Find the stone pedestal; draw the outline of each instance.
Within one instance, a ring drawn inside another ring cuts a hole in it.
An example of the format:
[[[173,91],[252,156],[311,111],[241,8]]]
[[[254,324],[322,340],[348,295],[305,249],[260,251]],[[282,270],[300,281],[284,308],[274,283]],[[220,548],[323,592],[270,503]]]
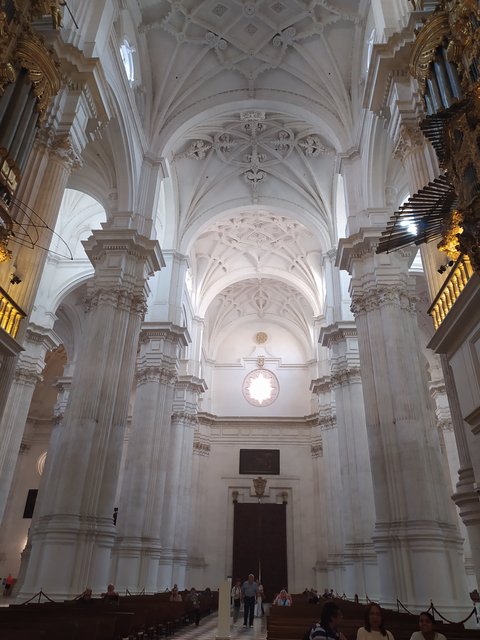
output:
[[[95,275],[89,287],[83,347],[80,351],[73,376],[72,387],[60,437],[59,453],[51,463],[51,473],[56,482],[56,491],[42,497],[40,514],[31,532],[31,552],[21,596],[29,597],[41,588],[53,598],[69,597],[78,593],[88,584],[97,592],[104,590],[110,575],[110,556],[115,534],[112,516],[129,401],[133,378],[138,340],[147,294],[146,278],[160,267],[161,256],[157,243],[137,234],[134,230],[106,229],[94,232],[84,246],[95,268]]]

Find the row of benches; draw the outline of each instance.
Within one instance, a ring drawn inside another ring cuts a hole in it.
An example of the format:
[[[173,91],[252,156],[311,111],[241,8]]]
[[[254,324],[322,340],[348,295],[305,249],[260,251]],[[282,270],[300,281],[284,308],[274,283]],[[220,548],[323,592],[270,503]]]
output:
[[[267,640],[302,640],[314,624],[319,621],[323,600],[318,604],[308,604],[300,597],[294,597],[292,607],[285,607],[271,606],[267,619]],[[390,630],[394,636],[395,640],[409,640],[413,632],[418,630],[418,616],[388,610],[384,610],[384,619],[386,628]],[[359,604],[339,599],[334,600],[339,606],[343,614],[341,630],[348,640],[355,640],[358,628],[364,625],[364,617],[365,605]],[[479,640],[480,632],[473,630],[467,630],[460,624],[443,624],[439,623],[440,631],[450,640]]]
[[[120,597],[115,605],[107,605],[101,600],[94,599],[88,603],[77,601],[62,602],[32,603],[25,605],[14,605],[0,609],[0,636],[2,640],[84,640],[154,640],[173,633],[181,627],[194,622],[194,612],[188,602],[168,602],[168,594],[131,596]],[[217,608],[217,598],[200,595],[200,614],[205,615]]]

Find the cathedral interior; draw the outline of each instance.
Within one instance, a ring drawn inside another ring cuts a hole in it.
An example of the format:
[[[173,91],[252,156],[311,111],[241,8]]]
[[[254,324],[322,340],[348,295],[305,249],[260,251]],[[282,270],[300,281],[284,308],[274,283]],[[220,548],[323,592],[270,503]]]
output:
[[[53,598],[72,598],[88,585],[99,594],[110,581],[120,590],[153,593],[172,587],[216,587],[227,576],[260,575],[267,591],[333,588],[338,593],[421,610],[430,602],[456,616],[471,609],[470,592],[480,584],[480,45],[480,5],[474,0],[199,0],[5,0],[0,7],[0,574],[14,576],[13,596],[24,601],[41,590]]]

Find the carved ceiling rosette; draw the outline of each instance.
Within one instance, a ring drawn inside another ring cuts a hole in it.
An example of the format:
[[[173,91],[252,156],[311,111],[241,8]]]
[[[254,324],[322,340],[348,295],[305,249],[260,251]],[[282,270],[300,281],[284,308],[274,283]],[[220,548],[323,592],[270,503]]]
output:
[[[203,160],[213,153],[225,164],[239,168],[245,180],[251,186],[253,202],[257,202],[259,186],[267,180],[270,172],[275,166],[286,163],[293,151],[307,158],[316,158],[326,155],[334,154],[334,149],[325,144],[320,136],[314,132],[297,131],[275,117],[268,115],[263,111],[246,111],[239,114],[238,118],[220,130],[211,134],[207,137],[190,141],[186,149],[175,156],[176,160],[186,159]]]

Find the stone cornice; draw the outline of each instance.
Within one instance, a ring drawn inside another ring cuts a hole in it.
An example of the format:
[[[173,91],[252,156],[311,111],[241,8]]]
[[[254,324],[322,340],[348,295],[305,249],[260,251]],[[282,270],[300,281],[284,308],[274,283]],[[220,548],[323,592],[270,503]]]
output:
[[[145,261],[146,274],[151,275],[162,268],[166,266],[160,247],[157,240],[153,240],[141,235],[135,229],[126,229],[106,228],[99,230],[93,230],[91,236],[86,240],[82,242],[86,253],[94,265],[104,258],[109,253],[116,254],[114,253],[126,254],[138,260]]]
[[[147,344],[151,340],[166,340],[171,342],[180,344],[182,347],[186,347],[191,341],[191,338],[186,327],[182,327],[172,323],[148,322],[143,323],[140,335],[140,342]]]
[[[331,391],[331,382],[330,375],[326,375],[311,381],[310,386],[310,391],[316,395],[320,395]]]
[[[330,348],[332,345],[344,341],[348,338],[357,338],[357,329],[355,323],[351,321],[341,321],[332,324],[326,327],[322,327],[320,331],[319,342],[322,346]]]
[[[412,11],[408,23],[402,31],[393,34],[386,43],[374,45],[369,66],[369,71],[367,76],[364,97],[363,107],[372,111],[380,117],[388,117],[389,113],[384,110],[387,105],[387,97],[390,89],[392,78],[395,74],[403,74],[407,73],[410,50],[415,38],[415,29],[428,14],[428,12],[416,12]]]
[[[206,384],[205,380],[192,375],[179,375],[177,379],[177,388],[183,388],[196,394],[204,393],[208,388]]]
[[[384,229],[384,225],[376,227],[361,228],[358,232],[346,238],[340,238],[338,246],[337,257],[335,265],[342,270],[347,270],[351,275],[353,268],[353,263],[354,259],[361,258],[365,256],[374,254],[379,242],[379,237]]]

